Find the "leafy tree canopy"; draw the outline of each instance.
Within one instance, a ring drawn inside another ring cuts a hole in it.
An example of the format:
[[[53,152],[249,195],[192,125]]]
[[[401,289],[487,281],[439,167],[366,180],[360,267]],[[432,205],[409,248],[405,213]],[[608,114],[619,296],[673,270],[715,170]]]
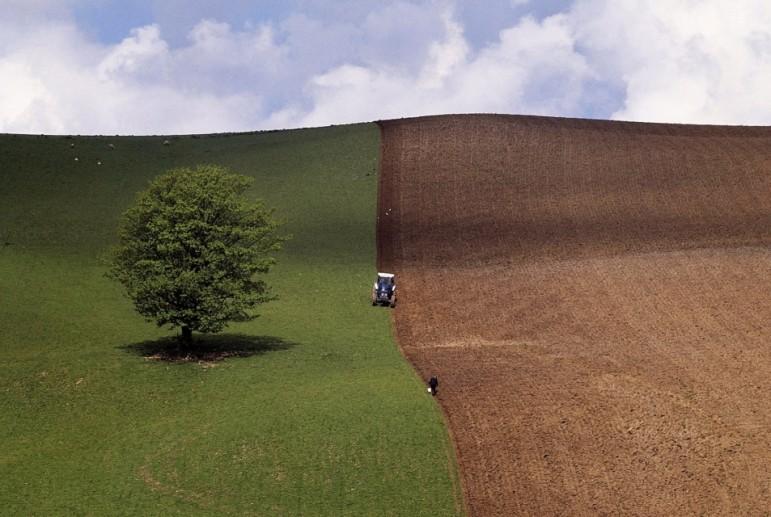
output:
[[[265,208],[262,202],[245,200],[244,194],[252,180],[245,176],[234,174],[219,166],[207,165],[172,170],[155,179],[144,192],[139,194],[134,205],[123,214],[119,231],[119,244],[113,251],[108,276],[121,282],[140,315],[160,326],[180,327],[184,341],[190,343],[193,331],[209,333],[219,332],[231,321],[246,321],[256,318],[255,307],[274,298],[268,286],[259,276],[267,272],[276,261],[270,254],[279,250],[285,239],[277,234],[278,223],[272,218],[273,211]]]

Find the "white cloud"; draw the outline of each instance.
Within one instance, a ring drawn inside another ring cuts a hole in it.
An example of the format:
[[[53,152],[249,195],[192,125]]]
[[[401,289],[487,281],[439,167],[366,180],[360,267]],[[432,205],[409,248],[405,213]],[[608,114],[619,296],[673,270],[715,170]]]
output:
[[[466,63],[470,50],[468,45],[463,35],[463,28],[453,20],[450,12],[445,12],[442,18],[446,29],[445,41],[433,41],[429,47],[427,61],[421,72],[418,84],[420,88],[439,88],[461,67]]]
[[[365,67],[345,65],[315,77],[311,82],[309,94],[313,99],[313,109],[297,121],[296,125],[312,125],[430,114],[468,112],[521,112],[545,114],[578,114],[584,81],[591,76],[591,71],[583,57],[575,51],[566,18],[562,16],[553,16],[540,23],[527,17],[514,27],[501,32],[497,42],[472,56],[459,24],[446,13],[444,39],[431,43],[427,58],[421,70],[413,73],[388,66]]]
[[[0,70],[4,79],[0,84],[0,132],[136,134],[202,132],[252,130],[265,114],[263,98],[258,94],[241,86],[237,91],[215,90],[199,83],[206,81],[223,81],[228,75],[221,72],[225,57],[234,53],[243,60],[256,59],[264,52],[272,53],[263,31],[257,29],[247,37],[224,37],[226,44],[219,52],[224,58],[216,61],[206,50],[217,44],[216,39],[227,35],[227,29],[203,21],[191,34],[192,46],[172,51],[161,36],[160,29],[153,25],[133,29],[131,36],[116,45],[104,47],[89,42],[71,26],[66,24],[46,24],[0,56]],[[206,66],[213,60],[221,67],[213,71]],[[201,49],[191,54],[191,48]],[[229,65],[237,67],[238,62]]]
[[[739,3],[728,0],[691,0],[618,2],[611,0],[578,0],[566,12],[540,21],[527,17],[500,33],[498,40],[474,52],[464,38],[461,24],[450,16],[444,15],[444,37],[430,43],[419,73],[377,64],[363,67],[340,66],[314,78],[308,91],[314,107],[297,124],[314,124],[439,113],[466,112],[530,113],[569,116],[598,116],[594,102],[603,102],[599,116],[627,120],[692,123],[771,124],[771,13],[764,0],[749,0]],[[618,89],[624,97],[612,98]]]
[[[0,61],[0,76],[5,79],[0,83],[0,113],[12,124],[36,111],[36,104],[46,105],[52,102],[53,98],[42,81],[33,75],[33,71],[22,63],[10,61]]]
[[[125,39],[108,53],[100,62],[98,68],[98,77],[102,80],[116,79],[122,76],[130,76],[142,70],[164,66],[164,62],[169,56],[169,48],[165,41],[161,39],[159,27],[155,25],[151,25],[132,30],[132,36]]]
[[[745,0],[738,2],[727,0],[694,1],[684,0],[667,1],[641,0],[632,3],[607,0],[580,0],[572,11],[571,20],[586,53],[592,61],[602,66],[602,75],[620,78],[626,88],[624,105],[610,116],[620,119],[670,122],[771,124],[771,30],[771,13],[765,0]]]
[[[231,131],[327,124],[440,113],[491,112],[586,116],[655,121],[771,124],[771,12],[762,0],[690,0],[617,2],[610,0],[574,0],[562,13],[544,18],[523,17],[476,46],[466,35],[462,11],[453,10],[452,0],[399,0],[392,2],[346,3],[348,9],[323,18],[320,10],[294,13],[284,19],[235,27],[214,19],[202,19],[189,29],[187,39],[172,45],[158,23],[135,28],[118,44],[101,44],[84,35],[64,7],[81,0],[6,0],[0,31],[0,131],[43,133],[164,133]],[[509,9],[536,9],[536,2],[508,0]]]

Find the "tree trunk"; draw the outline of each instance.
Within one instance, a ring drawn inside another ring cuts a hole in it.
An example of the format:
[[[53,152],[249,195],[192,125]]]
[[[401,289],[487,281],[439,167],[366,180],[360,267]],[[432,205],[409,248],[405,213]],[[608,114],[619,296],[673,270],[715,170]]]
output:
[[[181,341],[183,346],[187,348],[192,344],[192,330],[187,326],[181,326]]]

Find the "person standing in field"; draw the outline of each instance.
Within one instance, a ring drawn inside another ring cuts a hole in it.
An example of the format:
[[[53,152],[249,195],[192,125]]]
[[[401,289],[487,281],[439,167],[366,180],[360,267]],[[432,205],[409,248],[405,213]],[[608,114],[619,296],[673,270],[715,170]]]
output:
[[[429,389],[433,397],[434,396],[435,396],[437,392],[438,382],[437,376],[433,376],[429,379],[428,383]]]

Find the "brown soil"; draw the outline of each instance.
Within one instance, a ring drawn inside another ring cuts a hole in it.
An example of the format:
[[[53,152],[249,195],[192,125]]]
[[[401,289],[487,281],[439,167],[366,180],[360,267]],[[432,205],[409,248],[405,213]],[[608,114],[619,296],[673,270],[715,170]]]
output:
[[[399,306],[395,311],[395,326],[402,349],[423,377],[439,375],[441,403],[455,440],[467,504],[471,515],[770,515],[771,502],[771,128],[665,125],[528,117],[479,115],[434,117],[384,122],[378,232],[379,268],[399,274]]]

